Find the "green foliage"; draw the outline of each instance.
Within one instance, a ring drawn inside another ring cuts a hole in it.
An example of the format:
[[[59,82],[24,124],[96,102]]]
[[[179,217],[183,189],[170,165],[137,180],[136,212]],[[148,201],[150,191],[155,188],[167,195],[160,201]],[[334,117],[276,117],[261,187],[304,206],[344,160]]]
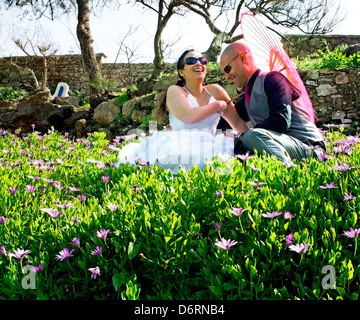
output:
[[[346,57],[343,53],[347,46],[338,46],[334,51],[330,51],[330,49],[325,41],[325,50],[318,50],[318,53],[313,54],[308,57],[301,59],[303,60],[296,59],[295,62],[298,68],[303,69],[325,69],[340,70],[346,68],[360,68],[360,51],[350,57]]]
[[[175,177],[168,171],[156,166],[148,167],[122,164],[116,169],[117,154],[103,134],[95,133],[85,139],[70,140],[65,136],[53,131],[43,135],[36,132],[23,136],[0,130],[0,194],[0,253],[0,277],[0,295],[1,299],[192,299],[358,299],[360,291],[360,256],[356,253],[359,237],[351,238],[344,236],[345,231],[359,228],[360,200],[360,143],[357,137],[345,136],[342,130],[331,129],[324,137],[328,143],[328,159],[324,161],[311,159],[288,166],[275,159],[256,156],[247,160],[232,162],[231,171],[220,171],[230,164],[218,160],[201,170],[194,168]],[[41,265],[43,269],[35,274],[34,289],[24,289],[25,266]],[[334,267],[336,279],[335,289],[325,288],[322,282],[327,274],[322,271],[325,266]],[[285,238],[293,233],[293,244],[310,243],[308,250],[303,253],[292,252]],[[214,244],[223,238],[238,242],[228,250],[223,250]],[[63,248],[74,250],[70,258],[60,261],[55,258]],[[31,251],[22,260],[10,255],[18,248]],[[63,213],[57,218],[51,217],[43,208],[56,209]],[[231,211],[234,207],[246,209],[240,216],[235,216]],[[283,212],[274,219],[263,215],[274,211]],[[110,230],[104,239],[97,236],[99,230]],[[97,267],[100,273],[95,279],[89,269]],[[80,246],[74,246],[69,243],[75,238],[80,238]],[[130,142],[115,140],[115,148]],[[93,254],[96,247],[102,248],[100,256]],[[37,188],[33,193],[25,190],[29,185]],[[257,187],[248,182],[263,182],[263,186]],[[9,191],[12,186],[18,191],[13,194]],[[58,206],[72,203],[66,209]],[[334,188],[321,188],[332,183]],[[221,223],[221,228],[215,228],[215,223]],[[292,217],[283,216],[288,210]],[[346,194],[352,198],[344,200]]]
[[[121,92],[117,98],[113,99],[113,101],[114,101],[121,107],[125,102],[129,100],[126,92]]]
[[[95,79],[96,80],[92,80],[88,79],[88,83],[91,87],[96,89],[100,91],[102,90],[106,90],[111,91],[120,86],[118,81],[112,80],[111,81],[108,77],[104,77],[101,73],[97,73]]]
[[[217,63],[212,62],[208,62],[207,66],[207,70],[210,71],[216,70],[222,72],[222,70],[220,64],[216,62]]]
[[[28,95],[28,93],[26,90],[18,88],[15,88],[11,86],[7,87],[0,87],[0,101],[5,100],[11,99],[15,99],[22,98]]]

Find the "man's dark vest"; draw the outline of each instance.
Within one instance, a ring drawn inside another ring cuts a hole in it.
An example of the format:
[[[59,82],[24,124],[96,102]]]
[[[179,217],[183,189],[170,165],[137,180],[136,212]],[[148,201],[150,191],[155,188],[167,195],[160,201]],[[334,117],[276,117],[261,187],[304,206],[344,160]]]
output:
[[[294,137],[306,144],[310,145],[323,140],[322,136],[318,129],[311,121],[309,116],[306,112],[304,108],[300,106],[301,101],[297,100],[291,102],[291,126],[283,133]],[[269,117],[269,110],[268,99],[264,89],[265,78],[268,72],[260,72],[255,81],[251,93],[250,105],[245,100],[245,106],[249,117],[253,125],[263,122],[267,118]]]

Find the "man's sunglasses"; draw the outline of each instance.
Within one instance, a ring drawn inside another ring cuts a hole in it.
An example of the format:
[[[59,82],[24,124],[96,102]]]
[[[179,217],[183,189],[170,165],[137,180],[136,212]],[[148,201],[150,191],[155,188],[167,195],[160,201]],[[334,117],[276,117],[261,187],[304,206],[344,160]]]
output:
[[[189,57],[185,59],[185,63],[189,65],[193,65],[198,61],[201,63],[199,64],[206,65],[207,63],[207,62],[206,58],[202,57],[197,58],[193,57]]]
[[[231,62],[236,59],[239,55],[239,54],[237,55],[225,66],[223,70],[224,70],[225,73],[229,73],[231,71],[232,67],[230,65]]]

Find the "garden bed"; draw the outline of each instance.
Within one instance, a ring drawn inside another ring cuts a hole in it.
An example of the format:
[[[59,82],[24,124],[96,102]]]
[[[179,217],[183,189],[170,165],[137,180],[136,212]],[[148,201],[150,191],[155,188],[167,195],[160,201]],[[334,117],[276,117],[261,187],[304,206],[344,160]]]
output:
[[[357,137],[344,135],[341,128],[330,127],[325,135],[328,145],[328,154],[321,160],[309,159],[302,162],[283,164],[274,158],[254,157],[225,162],[219,159],[201,171],[196,168],[173,177],[171,173],[157,166],[113,166],[117,160],[117,148],[121,148],[125,137],[118,137],[111,143],[104,139],[105,134],[92,133],[85,139],[69,140],[67,135],[50,130],[45,136],[35,131],[25,136],[0,130],[0,174],[1,178],[0,219],[0,299],[38,299],[42,300],[119,299],[165,300],[198,299],[280,299],[358,299],[360,274],[358,248],[360,194],[359,187],[360,144]]]

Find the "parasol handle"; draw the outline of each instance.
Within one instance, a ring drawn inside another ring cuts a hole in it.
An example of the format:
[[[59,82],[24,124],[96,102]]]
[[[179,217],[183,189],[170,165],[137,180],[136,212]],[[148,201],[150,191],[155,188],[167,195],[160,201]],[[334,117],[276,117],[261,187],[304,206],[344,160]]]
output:
[[[228,103],[232,102],[240,97],[245,93],[243,92],[241,92],[241,93],[235,96],[231,99],[228,101],[226,102]]]

